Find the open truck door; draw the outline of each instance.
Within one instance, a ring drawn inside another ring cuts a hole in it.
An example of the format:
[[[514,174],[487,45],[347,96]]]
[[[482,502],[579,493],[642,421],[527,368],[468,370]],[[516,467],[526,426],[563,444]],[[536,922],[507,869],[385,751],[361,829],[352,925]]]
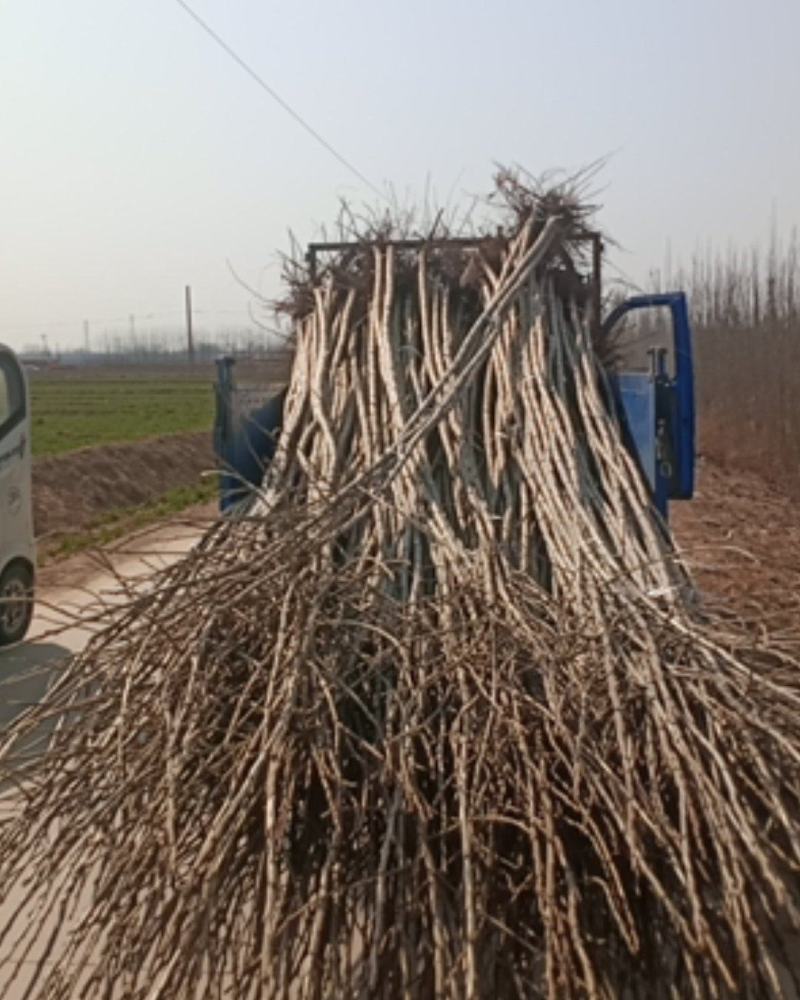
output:
[[[23,639],[32,618],[35,565],[35,547],[32,512],[30,407],[27,381],[22,367],[12,351],[0,344],[0,647]]]
[[[656,505],[666,518],[670,500],[687,500],[693,497],[695,473],[695,408],[692,336],[686,295],[681,291],[631,297],[615,308],[602,325],[604,336],[613,338],[615,331],[627,319],[633,319],[631,340],[620,338],[616,345],[621,352],[620,364],[611,379],[629,450],[636,456],[650,488]],[[637,327],[636,318],[644,321]]]

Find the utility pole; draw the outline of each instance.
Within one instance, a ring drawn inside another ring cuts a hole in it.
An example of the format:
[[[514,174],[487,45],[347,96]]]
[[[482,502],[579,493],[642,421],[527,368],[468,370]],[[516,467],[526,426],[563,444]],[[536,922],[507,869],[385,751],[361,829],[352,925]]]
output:
[[[89,355],[90,349],[90,344],[89,321],[84,319],[83,324],[84,346],[84,353]]]
[[[185,301],[186,319],[187,339],[188,357],[189,363],[194,363],[195,358],[192,329],[192,315],[191,288],[188,284],[185,288]]]

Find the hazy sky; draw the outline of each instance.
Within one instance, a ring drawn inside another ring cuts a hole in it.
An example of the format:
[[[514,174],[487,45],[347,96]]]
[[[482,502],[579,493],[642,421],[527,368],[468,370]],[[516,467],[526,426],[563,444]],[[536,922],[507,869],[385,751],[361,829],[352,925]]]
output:
[[[493,0],[371,0],[191,0],[193,6],[290,104],[380,188],[390,183],[401,196],[419,197],[429,179],[440,200],[456,204],[487,190],[494,162],[519,163],[536,173],[555,166],[572,170],[611,153],[599,179],[602,224],[626,249],[614,259],[636,280],[663,261],[668,240],[675,260],[710,238],[718,247],[766,239],[773,212],[784,232],[800,219],[800,0]],[[174,0],[0,0],[0,340],[19,346],[47,334],[51,344],[79,344],[85,317],[94,335],[135,313],[138,326],[180,324],[184,284],[192,284],[199,321],[211,325],[245,321],[249,297],[230,275],[227,259],[244,279],[272,296],[279,290],[276,251],[286,249],[289,228],[304,242],[335,216],[339,198],[373,201],[375,196],[312,139],[198,28]]]

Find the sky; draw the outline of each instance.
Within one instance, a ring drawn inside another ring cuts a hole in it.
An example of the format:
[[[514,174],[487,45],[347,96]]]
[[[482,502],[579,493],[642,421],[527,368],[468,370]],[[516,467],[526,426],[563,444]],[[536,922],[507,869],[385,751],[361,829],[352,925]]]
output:
[[[573,172],[606,158],[591,186],[602,208],[597,222],[617,242],[611,267],[639,283],[669,255],[675,264],[709,241],[718,248],[766,242],[773,218],[782,233],[800,222],[800,57],[800,0],[403,0],[186,0],[248,64],[372,185],[406,205],[430,197],[455,212],[489,190],[495,164],[518,164],[537,175],[552,168]],[[280,294],[280,253],[289,249],[289,231],[305,243],[334,220],[342,198],[356,206],[380,204],[377,194],[308,133],[203,32],[176,0],[0,0],[0,343],[79,346],[87,318],[92,338],[114,327],[180,326],[185,285],[191,285],[197,322],[210,328],[248,324],[253,288],[268,299]]]

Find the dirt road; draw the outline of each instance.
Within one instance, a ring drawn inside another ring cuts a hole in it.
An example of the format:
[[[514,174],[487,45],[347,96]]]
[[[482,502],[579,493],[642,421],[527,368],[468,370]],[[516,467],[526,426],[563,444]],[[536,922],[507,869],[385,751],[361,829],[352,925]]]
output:
[[[0,652],[0,727],[4,726],[28,703],[38,700],[47,683],[49,666],[52,672],[64,658],[84,647],[95,627],[85,620],[104,603],[119,602],[122,598],[122,581],[134,581],[165,567],[185,553],[194,543],[210,520],[211,509],[204,508],[167,524],[162,524],[129,537],[100,554],[86,554],[46,567],[39,576],[36,610],[27,642]]]
[[[25,708],[41,699],[54,675],[67,658],[84,647],[96,626],[85,620],[96,610],[122,600],[122,582],[139,580],[172,563],[191,548],[209,521],[210,510],[193,511],[191,516],[132,536],[100,557],[84,555],[47,568],[42,574],[36,612],[28,639],[25,643],[0,652],[0,731]],[[21,1000],[45,947],[43,939],[19,967],[9,961],[9,945],[0,948],[0,997],[4,1000]],[[20,893],[16,892],[4,899],[0,890],[0,927],[20,902]],[[13,800],[0,792],[0,819],[13,805]]]

